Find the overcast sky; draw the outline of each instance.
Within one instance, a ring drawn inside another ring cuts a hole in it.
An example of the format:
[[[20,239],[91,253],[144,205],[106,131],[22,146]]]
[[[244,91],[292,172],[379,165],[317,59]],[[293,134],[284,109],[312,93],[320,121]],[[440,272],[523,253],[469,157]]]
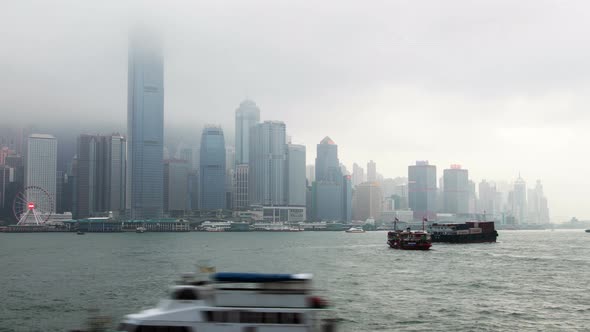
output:
[[[165,128],[182,127],[200,131],[204,123],[220,124],[232,135],[234,110],[246,96],[259,104],[263,120],[284,120],[294,142],[308,145],[308,164],[315,160],[315,145],[327,134],[339,145],[340,158],[350,170],[353,161],[364,165],[371,159],[377,162],[378,171],[388,177],[407,176],[407,166],[423,158],[438,166],[439,177],[451,163],[462,164],[476,183],[482,179],[514,181],[519,172],[531,187],[537,178],[543,181],[555,222],[568,217],[590,218],[590,177],[588,173],[590,83],[589,4],[584,1],[413,1],[90,1],[4,1],[0,7],[0,121],[20,125],[41,122],[113,123],[117,128],[125,127],[127,90],[127,35],[129,26],[143,21],[157,28],[165,44]]]

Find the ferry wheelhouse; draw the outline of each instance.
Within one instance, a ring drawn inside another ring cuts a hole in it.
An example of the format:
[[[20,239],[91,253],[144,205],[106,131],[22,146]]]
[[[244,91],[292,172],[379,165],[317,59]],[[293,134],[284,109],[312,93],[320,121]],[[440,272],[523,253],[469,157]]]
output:
[[[153,332],[157,331],[180,332],[336,332],[336,320],[330,317],[326,301],[312,294],[311,282],[312,276],[308,274],[266,274],[244,273],[216,273],[211,275],[211,282],[196,281],[186,278],[179,284],[171,288],[170,297],[161,301],[156,308],[146,310],[136,314],[127,315],[119,326],[118,331],[133,332]]]

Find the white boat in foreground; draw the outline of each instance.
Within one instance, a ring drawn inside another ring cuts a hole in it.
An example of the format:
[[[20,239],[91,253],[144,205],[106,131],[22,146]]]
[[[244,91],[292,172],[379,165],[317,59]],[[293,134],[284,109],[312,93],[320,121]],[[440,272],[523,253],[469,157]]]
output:
[[[211,275],[211,282],[197,281],[185,278],[181,284],[171,287],[170,298],[161,301],[156,308],[146,310],[136,314],[127,315],[119,326],[117,331],[134,332],[159,331],[182,332],[329,332],[336,332],[336,320],[328,318],[327,302],[321,298],[313,295],[311,285],[312,276],[308,274],[267,274],[245,273],[216,273]]]

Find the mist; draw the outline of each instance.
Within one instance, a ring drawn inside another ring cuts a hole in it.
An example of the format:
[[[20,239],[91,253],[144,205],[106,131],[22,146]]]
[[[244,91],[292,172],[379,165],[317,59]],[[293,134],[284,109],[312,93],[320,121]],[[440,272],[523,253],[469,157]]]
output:
[[[330,136],[339,146],[340,160],[350,168],[353,162],[363,165],[371,159],[377,162],[378,172],[387,177],[407,176],[407,166],[420,159],[438,165],[438,176],[451,164],[461,164],[477,184],[481,179],[513,181],[520,173],[530,186],[539,178],[544,185],[554,223],[571,217],[590,218],[590,208],[584,201],[590,194],[590,180],[585,175],[589,137],[590,71],[587,37],[590,26],[585,17],[590,5],[581,1],[478,1],[464,1],[429,1],[334,1],[318,3],[310,1],[209,1],[200,2],[114,1],[90,2],[66,1],[23,1],[4,3],[0,12],[0,127],[18,126],[55,129],[77,135],[83,132],[125,132],[127,111],[127,46],[129,29],[138,24],[151,25],[165,46],[165,131],[168,142],[185,142],[196,147],[201,128],[207,123],[220,124],[232,143],[234,111],[243,99],[252,98],[260,107],[262,120],[284,120],[293,142],[307,145],[307,164],[314,163],[315,145],[325,136]]]

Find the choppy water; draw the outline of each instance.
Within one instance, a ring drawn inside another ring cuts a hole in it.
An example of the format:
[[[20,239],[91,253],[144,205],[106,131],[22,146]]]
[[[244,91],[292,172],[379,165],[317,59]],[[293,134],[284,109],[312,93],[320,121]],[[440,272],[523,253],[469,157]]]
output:
[[[533,331],[590,330],[590,234],[578,231],[502,231],[496,244],[449,245],[435,244],[430,252],[393,251],[385,245],[386,232],[351,234],[341,232],[261,233],[156,233],[88,234],[81,236],[67,233],[53,234],[0,234],[0,331],[63,331],[81,326],[89,309],[98,307],[117,321],[121,316],[155,304],[164,294],[168,285],[184,272],[192,271],[197,261],[209,258],[219,270],[263,272],[313,272],[317,286],[323,289],[337,309],[342,331]]]

